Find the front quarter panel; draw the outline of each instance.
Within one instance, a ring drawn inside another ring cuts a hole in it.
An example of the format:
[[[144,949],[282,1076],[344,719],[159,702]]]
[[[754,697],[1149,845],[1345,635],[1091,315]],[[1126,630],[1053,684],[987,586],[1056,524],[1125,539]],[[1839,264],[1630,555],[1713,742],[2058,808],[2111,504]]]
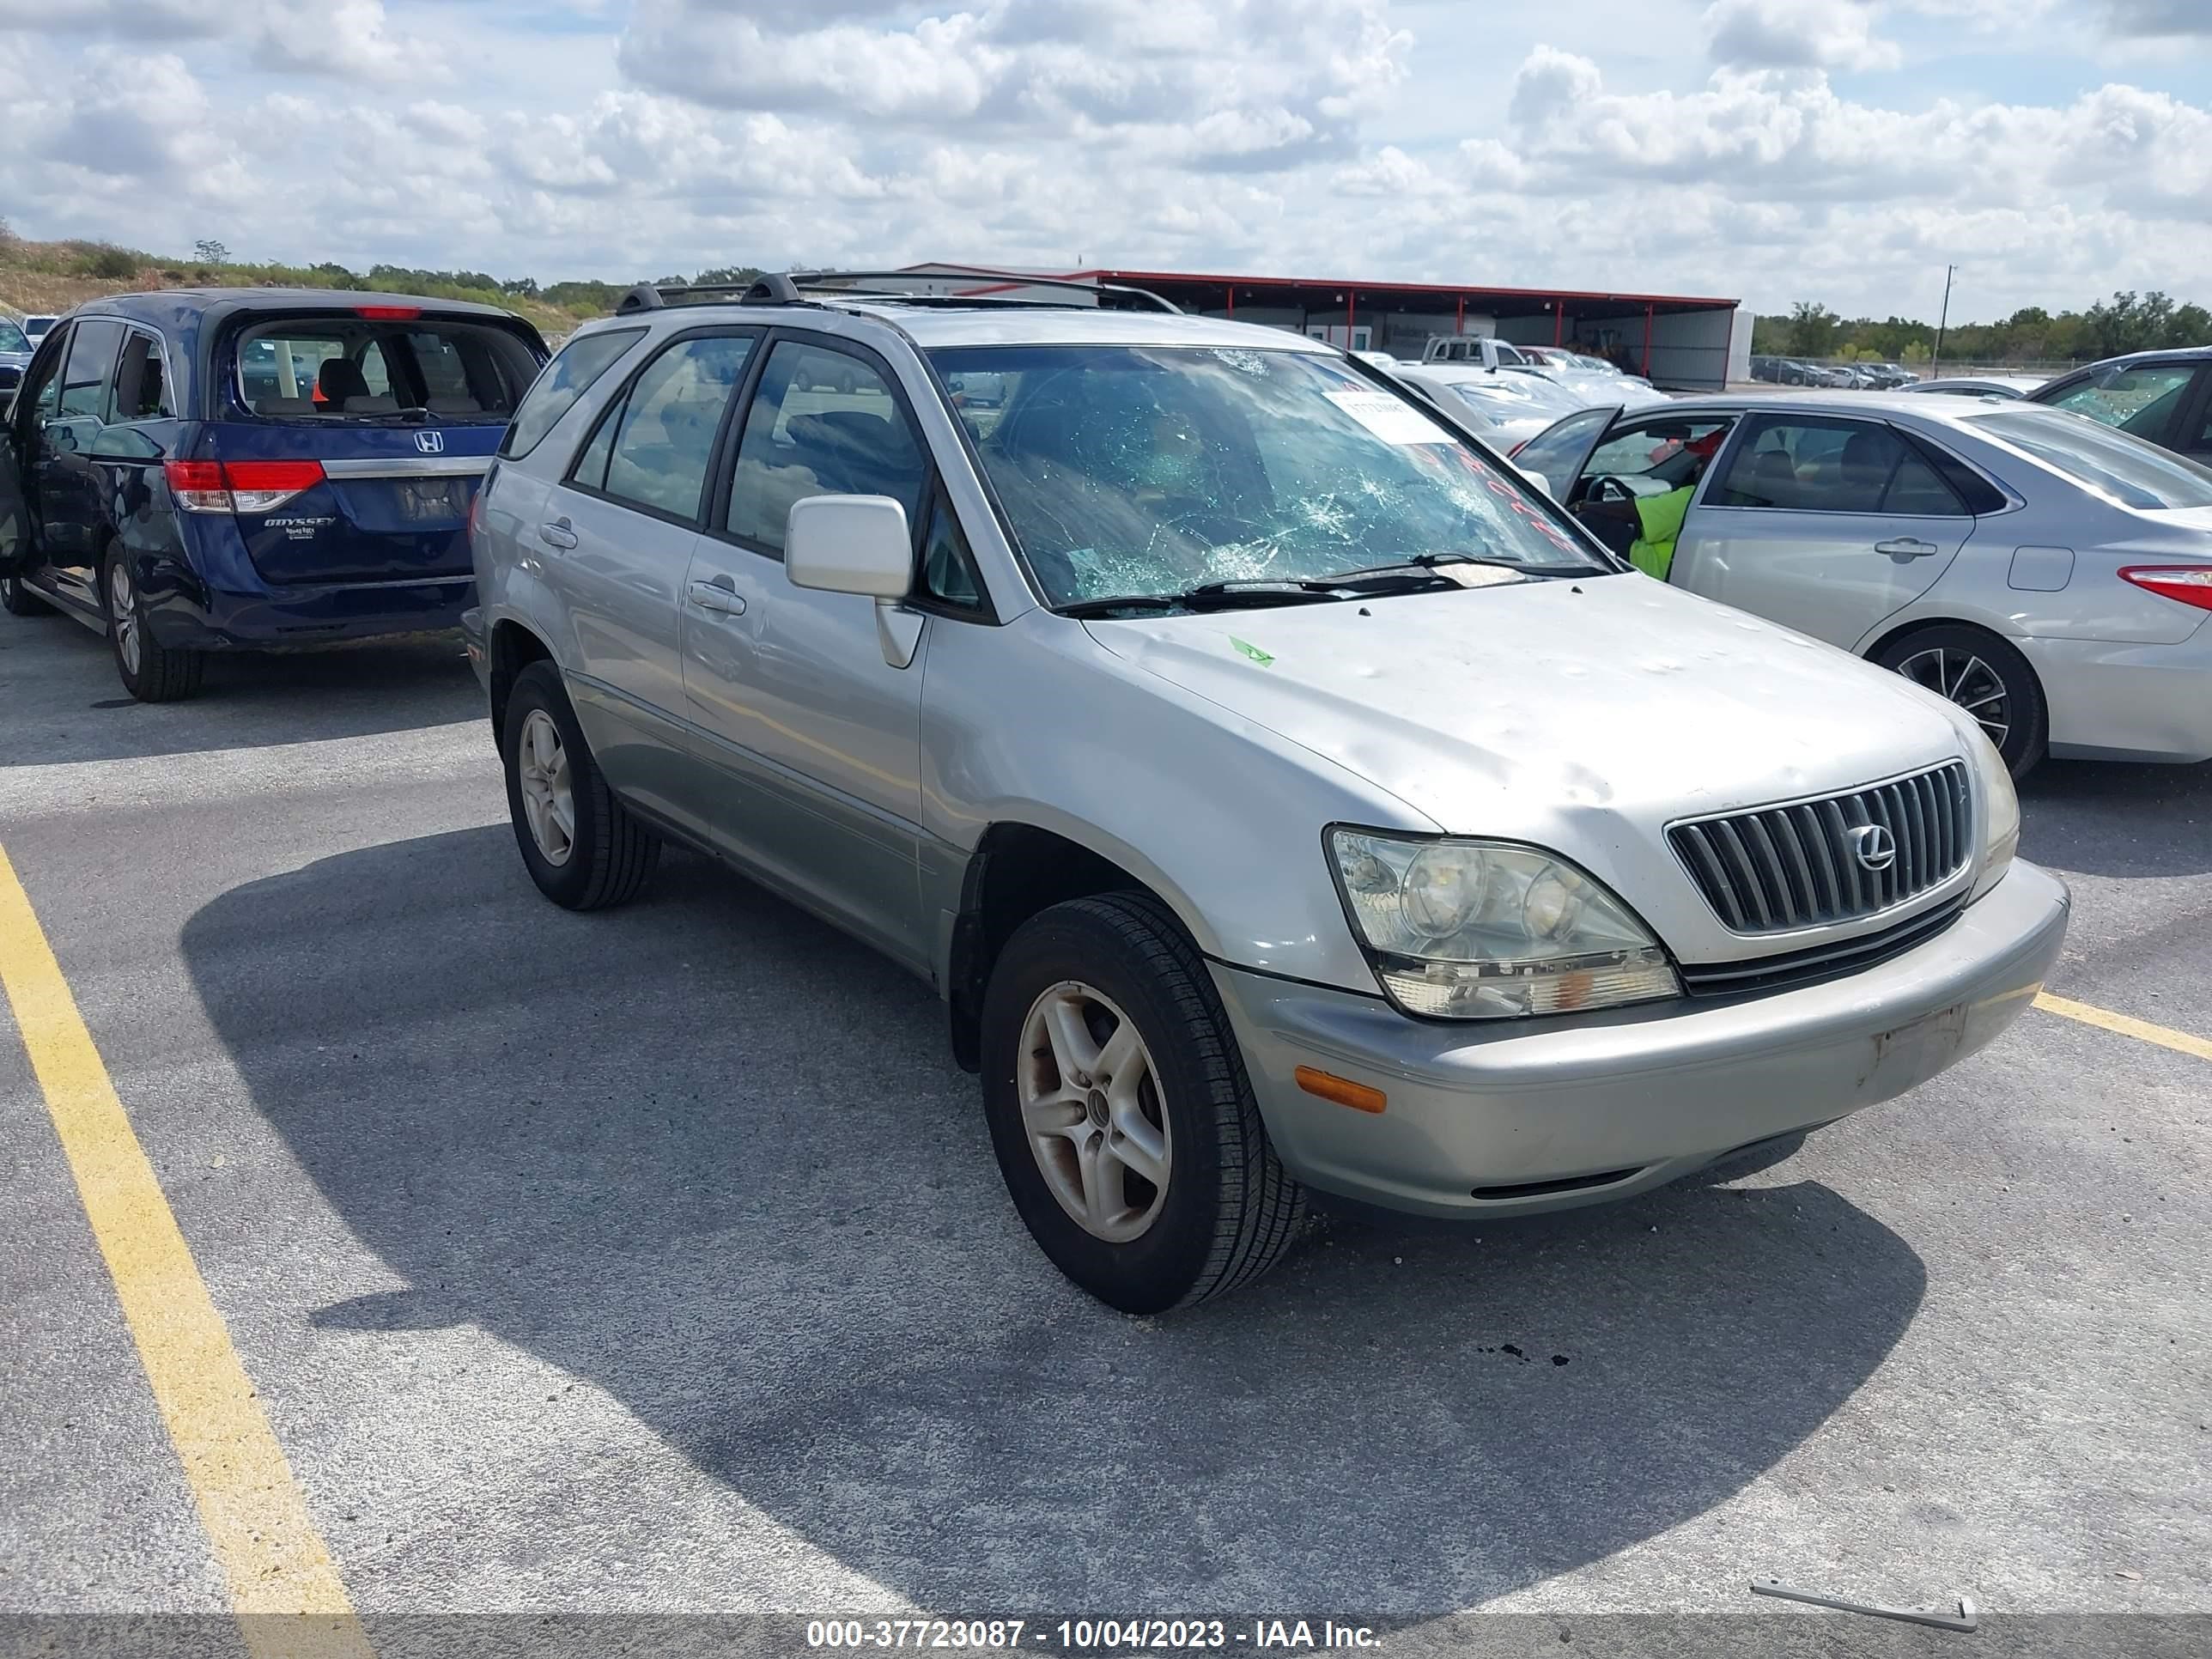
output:
[[[1338,821],[1433,834],[1439,826],[1399,799],[1322,757],[1201,697],[1149,674],[1098,646],[1080,623],[1038,610],[1001,627],[947,625],[933,630],[921,719],[925,902],[947,928],[968,857],[993,823],[1018,823],[1060,834],[1128,870],[1172,907],[1206,955],[1240,966],[1376,995],[1377,982],[1345,917],[1326,863],[1323,829]]]

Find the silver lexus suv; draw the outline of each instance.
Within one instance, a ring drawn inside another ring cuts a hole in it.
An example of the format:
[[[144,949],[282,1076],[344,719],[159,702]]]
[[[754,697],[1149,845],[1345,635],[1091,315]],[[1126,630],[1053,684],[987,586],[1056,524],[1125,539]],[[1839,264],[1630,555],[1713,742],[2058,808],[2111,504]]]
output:
[[[981,1073],[983,1107],[1013,1205],[1049,1258],[1093,1295],[1133,1313],[1189,1304],[1255,1278],[1294,1241],[1310,1189],[1431,1216],[1482,1218],[1616,1200],[1901,1093],[1987,1043],[2027,1006],[2060,947],[2069,901],[2058,880],[2014,858],[2018,811],[2006,773],[1972,717],[1893,673],[1633,573],[1470,433],[1333,347],[1099,289],[1031,304],[871,290],[850,279],[769,278],[743,296],[644,289],[571,340],[524,403],[477,503],[470,648],[487,689],[522,860],[550,899],[583,910],[633,896],[668,841],[702,849],[847,929],[937,987],[958,1062]]]

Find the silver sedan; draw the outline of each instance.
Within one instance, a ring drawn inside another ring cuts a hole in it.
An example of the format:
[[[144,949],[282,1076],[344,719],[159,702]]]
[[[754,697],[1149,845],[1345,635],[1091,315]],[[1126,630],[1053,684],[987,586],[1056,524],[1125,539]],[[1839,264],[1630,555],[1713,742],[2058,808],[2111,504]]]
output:
[[[2076,416],[2039,406],[1922,395],[1819,394],[1684,399],[1662,410],[1590,410],[1567,417],[1525,447],[1516,459],[1595,531],[1679,586],[1799,630],[1899,672],[1972,712],[2017,776],[2048,754],[2060,757],[2196,763],[2212,758],[2212,469]],[[1662,538],[1686,501],[1669,565]]]

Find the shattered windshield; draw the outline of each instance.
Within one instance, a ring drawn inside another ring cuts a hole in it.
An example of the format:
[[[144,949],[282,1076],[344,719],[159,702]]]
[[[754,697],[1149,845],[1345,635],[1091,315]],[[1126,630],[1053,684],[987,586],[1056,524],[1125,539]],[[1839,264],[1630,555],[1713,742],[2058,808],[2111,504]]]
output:
[[[1474,558],[1540,574],[1595,574],[1613,568],[1553,520],[1521,483],[1487,463],[1409,399],[1376,386],[1333,358],[1294,349],[1054,345],[956,348],[932,353],[1037,582],[1056,606],[1121,596],[1171,595],[1221,582],[1310,581],[1406,563]]]

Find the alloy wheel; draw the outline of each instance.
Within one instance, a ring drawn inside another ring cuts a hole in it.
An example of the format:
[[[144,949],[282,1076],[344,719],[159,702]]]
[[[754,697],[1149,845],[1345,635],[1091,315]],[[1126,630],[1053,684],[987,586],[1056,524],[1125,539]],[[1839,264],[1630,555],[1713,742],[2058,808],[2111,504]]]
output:
[[[1017,1091],[1024,1129],[1047,1185],[1066,1213],[1094,1237],[1121,1244],[1140,1237],[1154,1224],[1164,1202],[1170,1176],[1172,1146],[1156,1066],[1134,1023],[1109,998],[1080,981],[1064,981],[1048,988],[1034,1001],[1024,1024]]]
[[[126,674],[136,676],[139,671],[141,653],[140,623],[136,611],[134,592],[125,559],[116,557],[110,563],[107,585],[109,617],[118,655]]]
[[[548,712],[538,708],[528,714],[520,736],[516,763],[525,820],[538,851],[550,866],[565,866],[574,849],[576,823],[569,762],[558,727]]]
[[[2002,750],[2012,729],[2011,700],[2003,678],[1980,656],[1966,651],[1935,647],[1910,655],[1898,663],[1896,672],[1960,706],[1975,717],[1993,744]]]

